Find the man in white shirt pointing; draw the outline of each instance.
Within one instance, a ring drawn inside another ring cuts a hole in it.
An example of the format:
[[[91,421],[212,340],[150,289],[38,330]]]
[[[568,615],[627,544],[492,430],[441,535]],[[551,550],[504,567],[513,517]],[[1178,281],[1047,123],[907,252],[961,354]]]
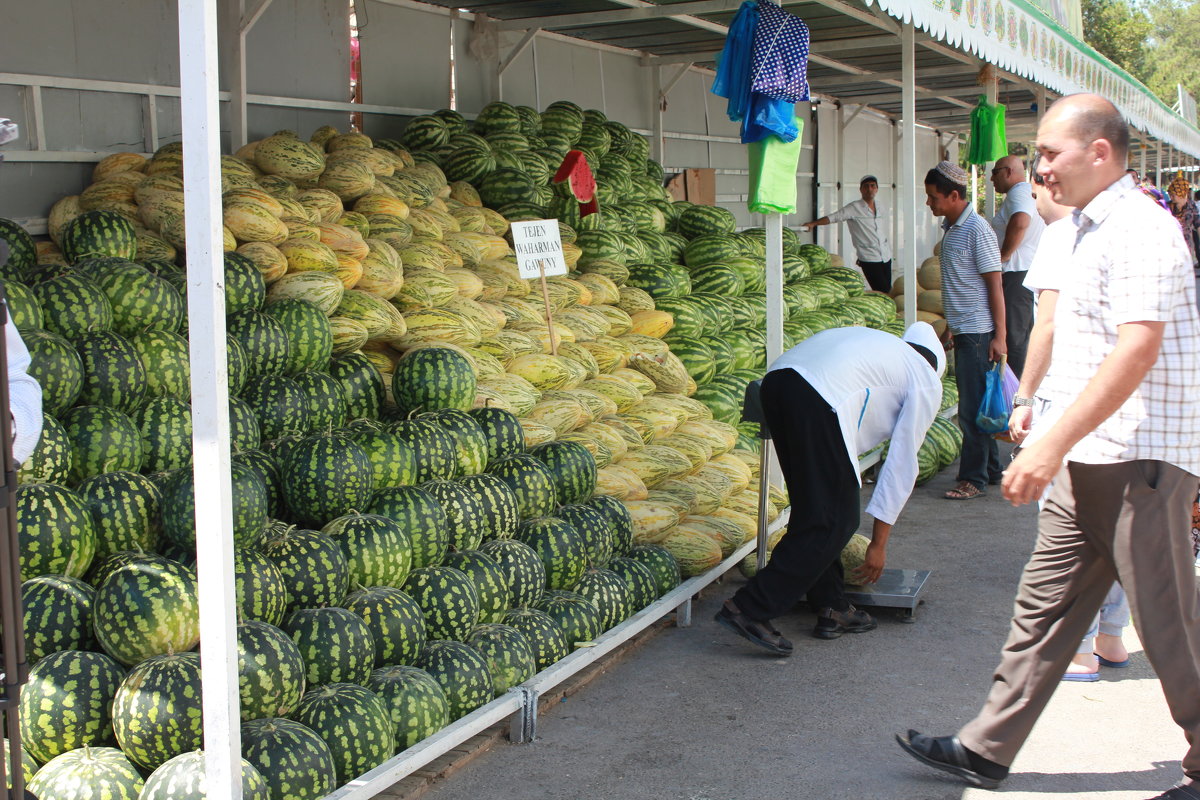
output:
[[[874,517],[872,540],[857,578],[866,583],[877,581],[883,568],[890,531],[912,491],[918,472],[918,451],[940,405],[945,354],[933,327],[920,321],[909,327],[903,339],[881,331],[860,327],[831,329],[814,335],[787,351],[771,365],[761,387],[761,405],[787,486],[792,513],[787,530],[774,549],[769,563],[723,605],[715,620],[754,643],[779,655],[790,655],[792,646],[769,621],[791,609],[803,595],[819,615],[813,635],[824,640],[875,629],[875,619],[847,602],[840,553],[859,526],[861,481],[857,456],[890,439],[889,449],[866,512]]]
[[[811,231],[814,227],[836,223],[846,222],[856,251],[857,261],[871,288],[876,291],[889,292],[892,285],[892,254],[887,231],[892,223],[886,211],[876,200],[879,185],[875,175],[864,175],[860,182],[861,198],[828,215],[803,225],[804,231]]]

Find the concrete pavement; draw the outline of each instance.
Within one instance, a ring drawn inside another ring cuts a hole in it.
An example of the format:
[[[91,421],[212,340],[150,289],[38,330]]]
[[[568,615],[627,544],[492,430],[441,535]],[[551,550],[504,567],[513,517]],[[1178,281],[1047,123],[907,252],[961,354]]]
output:
[[[809,637],[813,615],[799,611],[776,622],[797,647],[791,659],[773,658],[711,622],[719,603],[743,580],[735,573],[696,603],[693,628],[666,630],[539,719],[539,739],[530,745],[501,744],[429,790],[424,796],[436,800],[467,800],[484,796],[568,800],[585,797],[630,800],[808,800],[871,798],[882,800],[980,800],[991,797],[1138,800],[1154,796],[1177,781],[1185,740],[1168,715],[1159,685],[1131,629],[1126,637],[1134,662],[1127,670],[1104,669],[1099,684],[1063,683],[999,792],[973,791],[916,763],[897,748],[892,735],[909,727],[931,733],[949,733],[973,716],[981,703],[1006,633],[1016,582],[1034,540],[1034,509],[1009,507],[995,490],[982,499],[952,503],[939,497],[953,482],[950,468],[916,492],[892,536],[889,565],[933,569],[932,585],[913,625],[883,612],[878,630],[829,642]]]

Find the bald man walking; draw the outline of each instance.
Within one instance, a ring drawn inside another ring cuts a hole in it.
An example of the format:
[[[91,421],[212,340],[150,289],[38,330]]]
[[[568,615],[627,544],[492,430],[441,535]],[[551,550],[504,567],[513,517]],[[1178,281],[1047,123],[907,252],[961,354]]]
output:
[[[1049,109],[1038,130],[1039,173],[1056,203],[1072,207],[1070,247],[1065,249],[1055,290],[1044,289],[1039,295],[1039,318],[1009,425],[1025,446],[1003,475],[1002,492],[1015,506],[1035,501],[1053,484],[1038,516],[1038,541],[1020,580],[1010,632],[982,711],[954,736],[932,737],[912,730],[897,739],[906,752],[926,764],[988,789],[999,785],[1053,693],[1114,580],[1125,588],[1144,650],[1160,680],[1172,717],[1185,733],[1189,748],[1182,760],[1184,782],[1151,800],[1200,800],[1200,590],[1193,571],[1189,534],[1191,505],[1200,481],[1200,325],[1189,253],[1179,228],[1124,174],[1130,133],[1122,116],[1110,102],[1093,94],[1063,97]],[[1050,400],[1051,415],[1030,432],[1032,398],[1038,390]]]
[[[1025,178],[1025,165],[1019,156],[1011,155],[999,159],[992,169],[991,180],[996,191],[1006,198],[991,223],[1000,247],[1003,292],[1005,301],[1007,361],[1018,378],[1023,371],[1033,322],[1034,303],[1032,294],[1024,285],[1024,280],[1035,253],[1045,225],[1037,211],[1031,186]]]

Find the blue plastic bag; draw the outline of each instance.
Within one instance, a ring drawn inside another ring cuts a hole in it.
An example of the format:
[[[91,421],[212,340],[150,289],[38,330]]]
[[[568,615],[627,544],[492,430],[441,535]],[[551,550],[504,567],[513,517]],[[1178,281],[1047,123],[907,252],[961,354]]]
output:
[[[975,420],[976,426],[981,432],[989,434],[1004,433],[1008,428],[1008,422],[1011,400],[1006,401],[1004,387],[1004,372],[1006,365],[1006,359],[1001,359],[985,374],[985,387],[979,411]]]

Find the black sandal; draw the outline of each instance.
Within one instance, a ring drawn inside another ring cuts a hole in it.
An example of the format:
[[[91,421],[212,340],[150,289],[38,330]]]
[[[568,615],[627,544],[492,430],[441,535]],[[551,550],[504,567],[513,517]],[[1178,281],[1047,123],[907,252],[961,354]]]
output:
[[[902,748],[920,762],[960,778],[972,785],[987,789],[996,789],[1004,778],[990,777],[979,772],[973,768],[967,751],[956,736],[936,737],[925,735],[910,729],[905,736],[897,734],[895,738]],[[1000,767],[1006,775],[1008,769]]]
[[[790,656],[793,650],[793,644],[782,636],[781,632],[765,623],[753,620],[745,616],[731,600],[727,600],[715,616],[715,621],[755,644],[779,655]]]
[[[1178,785],[1164,793],[1149,799],[1151,800],[1200,800],[1200,789],[1194,785]]]

